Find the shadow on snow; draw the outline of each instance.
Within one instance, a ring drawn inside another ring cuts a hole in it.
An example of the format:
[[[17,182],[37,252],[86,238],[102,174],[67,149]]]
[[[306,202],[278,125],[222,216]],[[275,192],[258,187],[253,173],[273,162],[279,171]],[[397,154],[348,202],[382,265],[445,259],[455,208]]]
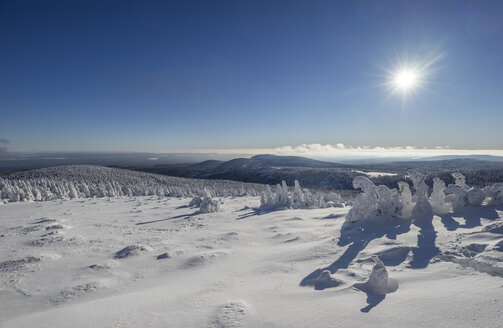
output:
[[[396,239],[397,235],[405,233],[410,230],[410,220],[395,219],[389,224],[384,225],[378,224],[366,224],[364,225],[356,223],[344,223],[341,229],[341,234],[338,242],[338,246],[345,246],[349,244],[349,246],[337,260],[327,267],[317,269],[304,278],[300,281],[300,286],[314,286],[315,281],[324,270],[329,270],[332,274],[336,272],[340,269],[346,269],[349,265],[368,244],[373,240],[385,236],[390,239]]]
[[[461,212],[455,213],[450,213],[439,215],[441,221],[445,228],[449,231],[454,231],[459,228],[470,229],[481,225],[481,219],[484,218],[491,220],[499,218],[497,211],[495,211],[499,208],[491,207],[476,207],[472,208],[468,208]],[[460,224],[454,217],[459,217],[463,218],[465,222],[464,224]]]
[[[172,220],[180,218],[187,218],[200,214],[202,214],[197,211],[196,212],[189,214],[178,215],[173,217],[160,219],[136,223],[136,225],[142,225],[149,224],[166,221]]]

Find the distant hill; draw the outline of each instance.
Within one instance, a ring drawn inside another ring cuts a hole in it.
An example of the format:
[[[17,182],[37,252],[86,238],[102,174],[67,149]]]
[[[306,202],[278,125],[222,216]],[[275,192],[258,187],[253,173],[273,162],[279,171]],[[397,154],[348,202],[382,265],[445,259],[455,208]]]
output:
[[[129,168],[148,172],[181,177],[211,179],[220,179],[258,183],[277,184],[284,180],[291,186],[297,179],[303,187],[319,189],[346,190],[352,190],[352,179],[359,175],[366,175],[377,184],[384,184],[390,187],[396,187],[396,183],[401,179],[405,179],[408,170],[419,169],[432,176],[442,174],[448,183],[450,178],[449,172],[456,171],[462,171],[467,174],[467,178],[475,184],[484,184],[503,181],[503,161],[487,161],[469,158],[462,158],[438,160],[422,160],[400,161],[360,165],[352,165],[321,161],[299,156],[280,156],[264,154],[254,156],[250,158],[238,158],[227,161],[209,160],[198,163],[176,164],[163,164],[150,167],[129,167]],[[485,172],[480,174],[481,170],[492,170]]]
[[[483,155],[440,155],[442,156],[437,156],[421,158],[421,161],[431,161],[444,160],[465,159],[469,159],[485,161],[503,161],[503,156]]]
[[[503,161],[496,161],[498,160],[491,161],[468,158],[461,158],[437,160],[423,160],[425,159],[410,161],[402,161],[390,162],[375,164],[362,165],[361,167],[369,169],[394,169],[399,170],[420,169],[430,171],[455,170],[468,170],[491,169],[503,169]]]
[[[194,164],[193,163],[181,164],[163,164],[155,165],[151,168],[145,168],[145,171],[170,175],[185,177],[208,177],[217,175],[219,176],[224,175],[229,172],[244,172],[253,171],[261,169],[274,168],[353,168],[351,165],[328,162],[321,161],[299,156],[280,156],[264,154],[254,156],[250,158],[238,158],[227,161],[209,160]]]

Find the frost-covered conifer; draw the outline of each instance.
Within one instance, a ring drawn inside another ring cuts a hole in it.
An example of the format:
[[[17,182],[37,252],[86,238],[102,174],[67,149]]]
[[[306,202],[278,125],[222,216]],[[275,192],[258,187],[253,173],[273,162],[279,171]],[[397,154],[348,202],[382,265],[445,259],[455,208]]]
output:
[[[164,176],[154,174],[89,165],[77,165],[73,166],[64,166],[40,169],[12,174],[0,178],[0,200],[9,202],[62,199],[69,199],[81,197],[94,197],[145,196],[150,195],[155,196],[190,197],[199,196],[202,190],[206,188],[214,195],[219,197],[226,196],[238,196],[243,195],[258,196],[266,189],[264,185],[231,181],[192,179],[188,179]]]
[[[409,172],[409,175],[413,183],[415,193],[412,199],[414,206],[411,214],[413,219],[429,216],[433,214],[432,208],[428,200],[428,187],[425,182],[426,176],[418,171],[414,170]]]
[[[377,186],[372,183],[367,177],[359,176],[353,180],[354,189],[362,189],[363,193],[358,194],[354,201],[353,206],[348,213],[346,217],[346,222],[356,222],[360,221],[377,222],[383,223],[392,217],[398,216],[400,212],[401,208],[398,192],[395,190],[393,191],[383,185]]]
[[[429,198],[430,203],[435,214],[443,214],[448,213],[451,209],[450,205],[446,201],[446,196],[445,192],[446,188],[445,182],[441,179],[436,176],[433,180],[433,189],[431,194]]]

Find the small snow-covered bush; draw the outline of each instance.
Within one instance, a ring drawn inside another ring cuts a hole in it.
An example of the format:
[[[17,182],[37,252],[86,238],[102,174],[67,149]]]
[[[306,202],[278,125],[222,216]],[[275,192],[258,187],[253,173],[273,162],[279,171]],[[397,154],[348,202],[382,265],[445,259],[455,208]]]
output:
[[[199,206],[200,207],[199,212],[202,213],[211,213],[218,212],[219,210],[219,203],[217,200],[213,200],[210,194],[206,189],[204,192],[204,196]]]

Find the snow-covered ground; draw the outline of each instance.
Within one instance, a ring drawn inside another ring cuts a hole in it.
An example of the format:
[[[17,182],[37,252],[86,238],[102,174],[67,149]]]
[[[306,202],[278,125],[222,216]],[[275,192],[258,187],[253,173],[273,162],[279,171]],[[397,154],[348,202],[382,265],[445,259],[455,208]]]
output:
[[[392,223],[363,229],[353,228],[348,222],[341,231],[349,208],[297,209],[263,212],[252,210],[260,205],[260,197],[224,197],[218,213],[197,214],[197,209],[186,207],[192,199],[147,196],[18,203],[10,203],[0,206],[0,325],[6,327],[348,327],[500,327],[503,319],[503,210],[494,207],[468,208],[462,214],[434,216],[433,223],[412,223],[399,219]],[[399,286],[395,292],[381,296],[368,294],[355,287],[367,281],[374,265],[373,255],[378,255],[389,275]],[[325,283],[316,280],[326,268]]]

